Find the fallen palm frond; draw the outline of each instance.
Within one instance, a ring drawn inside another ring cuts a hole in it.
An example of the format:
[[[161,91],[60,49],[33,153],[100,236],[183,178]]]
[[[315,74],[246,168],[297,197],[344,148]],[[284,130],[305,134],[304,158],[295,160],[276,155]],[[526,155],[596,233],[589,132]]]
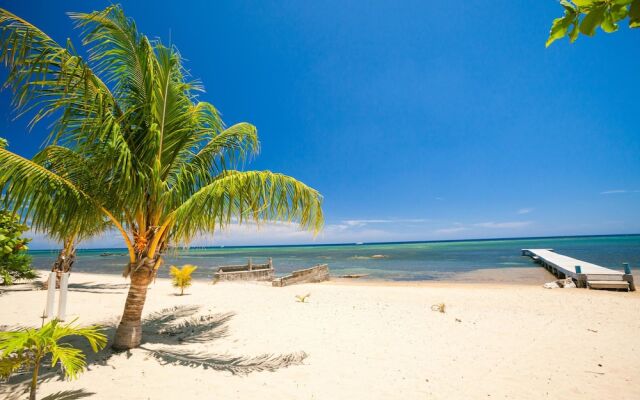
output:
[[[295,296],[297,300],[296,301],[298,302],[305,303],[308,298],[310,297],[310,293],[308,293],[304,295],[297,295]]]

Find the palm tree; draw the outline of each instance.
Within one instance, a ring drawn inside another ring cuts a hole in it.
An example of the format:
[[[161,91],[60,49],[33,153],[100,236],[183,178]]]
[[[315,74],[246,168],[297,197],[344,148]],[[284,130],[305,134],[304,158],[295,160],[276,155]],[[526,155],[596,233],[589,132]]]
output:
[[[13,373],[24,368],[33,368],[30,389],[30,400],[35,400],[39,370],[41,362],[50,355],[52,367],[59,363],[63,370],[65,376],[69,379],[75,379],[79,373],[83,372],[86,366],[85,356],[82,350],[72,347],[69,343],[65,343],[64,339],[74,336],[78,336],[86,339],[95,353],[105,347],[107,341],[105,336],[97,326],[93,326],[81,328],[72,323],[62,325],[59,321],[54,319],[41,327],[40,329],[28,328],[12,331],[0,332],[0,378],[7,378]]]
[[[186,245],[197,234],[222,229],[232,223],[275,221],[297,222],[301,228],[317,232],[322,225],[321,197],[317,191],[292,177],[268,171],[241,171],[236,168],[259,150],[257,128],[244,122],[226,128],[214,106],[197,98],[202,85],[189,77],[177,49],[149,39],[137,31],[135,24],[117,5],[101,11],[69,14],[78,27],[89,56],[88,62],[82,59],[71,44],[61,46],[36,27],[5,10],[0,10],[0,59],[9,69],[7,85],[14,91],[15,107],[19,114],[33,112],[32,124],[50,116],[55,120],[50,136],[51,144],[44,151],[46,162],[33,162],[0,148],[0,183],[5,195],[4,201],[35,226],[65,234],[73,234],[78,226],[95,220],[95,210],[99,210],[121,234],[129,253],[129,262],[124,271],[131,284],[114,343],[116,350],[137,347],[141,339],[141,317],[148,287],[162,263],[162,255],[170,243]],[[60,226],[66,215],[73,215],[71,226]],[[56,203],[56,208],[46,207],[48,202]]]

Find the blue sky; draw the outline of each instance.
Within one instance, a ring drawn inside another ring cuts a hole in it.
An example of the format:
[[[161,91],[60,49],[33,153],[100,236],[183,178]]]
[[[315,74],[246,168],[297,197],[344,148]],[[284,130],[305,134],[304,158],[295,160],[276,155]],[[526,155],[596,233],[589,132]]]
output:
[[[228,125],[245,120],[259,128],[263,152],[249,167],[288,173],[319,189],[325,197],[326,228],[316,242],[420,240],[640,232],[640,142],[637,99],[640,88],[640,30],[632,31],[625,26],[615,34],[580,39],[573,46],[562,40],[545,50],[544,45],[551,21],[563,12],[556,1],[517,2],[511,1],[424,2],[352,2],[348,1],[228,2],[122,1],[125,10],[146,34],[175,44],[187,60],[191,73],[202,80],[208,92],[202,96],[220,109]],[[69,36],[80,45],[65,12],[99,10],[109,2],[0,1],[3,6],[37,25],[61,43]],[[256,231],[253,226],[231,228],[227,234],[199,239],[198,244],[258,244],[311,242],[313,238],[289,226],[277,224]],[[30,157],[46,136],[46,124],[27,134],[24,120],[12,121],[8,91],[0,94],[0,135],[9,138],[12,150]],[[115,236],[98,244],[121,245]],[[33,247],[48,245],[38,236]]]

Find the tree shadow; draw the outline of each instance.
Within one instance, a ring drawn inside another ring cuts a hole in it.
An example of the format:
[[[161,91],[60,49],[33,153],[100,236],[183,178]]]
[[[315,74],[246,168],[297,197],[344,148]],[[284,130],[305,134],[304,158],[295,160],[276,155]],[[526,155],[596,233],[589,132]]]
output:
[[[23,384],[7,385],[0,385],[0,398],[8,400],[19,400],[24,398],[26,393],[28,397],[29,388],[29,384],[21,383]]]
[[[121,294],[125,292],[119,291],[114,291],[120,289],[126,289],[129,287],[129,283],[116,284],[102,283],[74,283],[68,285],[69,291],[78,292],[92,293],[103,294]]]
[[[56,392],[40,398],[40,400],[72,400],[90,397],[96,393],[86,391],[83,389],[77,389],[75,390],[67,390]],[[28,397],[29,389],[29,384],[20,384],[4,389],[0,389],[0,395],[7,397],[1,397],[6,400],[22,400]]]
[[[302,364],[308,355],[304,352],[297,352],[285,354],[262,354],[255,356],[219,354],[196,351],[184,347],[190,344],[206,343],[228,336],[228,324],[235,314],[225,313],[198,315],[200,306],[176,306],[152,314],[143,320],[143,342],[139,348],[163,365],[176,365],[230,372],[234,375],[247,375],[254,372],[271,371]],[[104,332],[110,340],[107,348],[95,354],[84,339],[72,338],[66,342],[86,353],[87,370],[96,365],[107,365],[112,356],[123,353],[113,350],[110,346],[118,324],[112,321],[104,324]],[[44,360],[39,377],[39,384],[55,379],[63,379],[60,367],[50,367],[50,360]],[[8,382],[13,392],[23,394],[25,385],[29,382],[31,375],[26,371],[10,378]],[[71,399],[91,396],[92,393],[80,391],[66,391],[55,394],[63,397],[49,397],[49,399]],[[126,356],[130,358],[133,354],[126,350]]]
[[[86,391],[83,389],[78,389],[76,390],[70,390],[60,391],[46,396],[41,398],[41,400],[72,400],[79,399],[92,396],[96,393]]]
[[[44,287],[44,283],[37,278],[33,280],[23,280],[16,282],[11,285],[0,285],[0,295],[11,292],[16,292],[33,291],[42,290]]]
[[[273,371],[302,363],[307,356],[305,352],[300,352],[285,354],[263,354],[255,356],[237,356],[226,354],[218,354],[196,351],[186,348],[181,349],[182,345],[208,342],[228,336],[228,324],[235,314],[231,313],[222,313],[197,316],[200,306],[178,306],[157,312],[152,314],[143,321],[143,342],[140,348],[146,351],[161,364],[178,365],[229,372],[235,375],[246,375],[253,372]],[[163,345],[159,348],[151,347],[146,345]]]

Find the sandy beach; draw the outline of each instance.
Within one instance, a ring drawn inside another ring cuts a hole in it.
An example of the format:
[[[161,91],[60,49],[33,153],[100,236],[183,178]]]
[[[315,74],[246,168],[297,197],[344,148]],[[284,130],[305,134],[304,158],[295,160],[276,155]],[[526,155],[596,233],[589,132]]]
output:
[[[123,354],[106,351],[89,357],[89,370],[76,381],[66,382],[51,374],[40,386],[39,397],[64,394],[95,399],[130,399],[215,398],[244,399],[274,398],[283,399],[474,399],[479,398],[548,399],[635,399],[640,398],[640,350],[638,341],[640,294],[572,289],[545,290],[538,285],[523,284],[451,282],[399,284],[334,281],[277,288],[257,283],[209,283],[197,280],[184,296],[176,296],[168,280],[158,279],[149,292],[145,313],[148,317],[142,347]],[[78,317],[83,324],[98,323],[108,326],[110,336],[122,310],[128,284],[123,277],[75,273],[71,277],[68,320]],[[0,296],[0,325],[40,325],[39,315],[45,304],[45,291],[24,291],[18,286]],[[162,318],[153,312],[176,306],[182,316],[189,318],[204,316],[212,329],[202,342],[180,341],[184,331],[169,328],[179,320],[163,324]],[[1,389],[3,398],[23,398],[19,375]],[[195,355],[207,362],[207,370],[188,361]],[[430,310],[435,303],[446,303],[446,313]],[[295,296],[310,293],[307,303],[296,302]],[[185,351],[192,351],[187,358],[172,357]]]

